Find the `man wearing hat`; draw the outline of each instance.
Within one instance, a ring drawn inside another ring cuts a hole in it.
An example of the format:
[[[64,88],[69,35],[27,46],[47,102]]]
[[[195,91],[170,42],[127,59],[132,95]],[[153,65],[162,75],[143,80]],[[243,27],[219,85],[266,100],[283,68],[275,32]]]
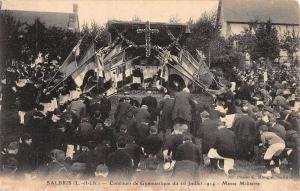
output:
[[[201,114],[202,122],[199,128],[198,135],[198,137],[202,139],[202,154],[207,154],[210,148],[211,148],[214,146],[216,139],[216,135],[217,129],[219,122],[218,120],[214,120],[210,119],[210,116],[208,112],[207,111],[203,111]]]
[[[173,127],[172,120],[172,110],[174,103],[174,98],[171,98],[168,94],[164,96],[164,99],[159,102],[158,107],[158,112],[160,112],[161,113],[159,123],[159,128],[166,132],[168,128],[169,129],[171,133],[172,129],[172,125]]]
[[[285,141],[274,133],[268,131],[268,127],[263,125],[264,126],[261,126],[259,130],[260,132],[262,144],[262,146],[267,147],[267,150],[265,154],[264,155],[265,164],[267,172],[262,174],[263,177],[272,177],[272,173],[271,170],[272,168],[270,163],[272,159],[275,163],[274,173],[280,174],[279,163],[279,156],[285,148]]]
[[[187,122],[185,123],[189,125],[190,125],[192,118],[192,108],[191,104],[195,104],[194,101],[193,101],[190,93],[182,90],[183,91],[179,92],[175,95],[175,99],[173,108],[172,113],[172,119],[173,121],[178,118],[180,118]]]
[[[279,136],[284,140],[285,140],[286,134],[286,132],[285,127],[280,124],[279,125],[277,118],[280,116],[277,116],[274,114],[270,115],[269,116],[269,126],[270,124],[269,130],[270,132],[274,132],[275,134]]]

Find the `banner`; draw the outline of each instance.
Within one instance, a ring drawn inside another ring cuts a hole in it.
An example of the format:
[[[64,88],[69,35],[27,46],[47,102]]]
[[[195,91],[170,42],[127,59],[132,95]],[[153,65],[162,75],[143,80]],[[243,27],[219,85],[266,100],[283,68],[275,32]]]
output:
[[[194,80],[199,82],[205,86],[205,87],[209,87],[211,84],[213,80],[213,76],[208,67],[205,63],[202,62],[202,63],[197,62],[189,52],[185,50],[181,50],[179,56],[180,63],[184,70],[193,76]]]
[[[109,61],[114,57],[123,51],[122,50],[121,44],[119,44],[117,45],[104,57],[103,62],[105,64]]]
[[[76,45],[65,60],[61,66],[60,65],[59,71],[65,76],[67,76],[71,74],[76,68],[77,67],[76,56],[78,56],[80,51],[79,47],[82,41],[82,39],[80,39]]]
[[[112,79],[112,71],[116,70],[116,76],[117,74],[117,68],[123,64],[123,60],[125,55],[125,51],[124,51],[122,52],[121,52],[117,55],[116,55],[109,61],[104,64],[104,72],[105,82],[106,82]],[[118,77],[115,77],[115,81],[117,78]]]
[[[79,63],[78,68],[72,75],[72,77],[77,86],[80,87],[82,84],[86,73],[90,70],[94,70],[98,68],[98,64],[96,64],[94,60],[95,58],[95,55],[94,42],[87,51],[84,56]],[[93,58],[94,58],[91,62],[90,60]]]
[[[97,69],[98,66],[97,65],[95,62],[91,62],[89,63],[84,66],[83,66],[75,72],[72,75],[72,77],[77,86],[80,87],[82,84],[85,76],[88,71]]]
[[[103,61],[101,53],[97,53],[95,59],[97,66],[97,75],[98,77],[102,77],[103,79],[104,75],[104,70]]]
[[[95,46],[93,42],[92,44],[88,49],[83,57],[78,63],[78,67],[79,67],[84,64],[90,59],[93,57],[94,57],[95,53]]]

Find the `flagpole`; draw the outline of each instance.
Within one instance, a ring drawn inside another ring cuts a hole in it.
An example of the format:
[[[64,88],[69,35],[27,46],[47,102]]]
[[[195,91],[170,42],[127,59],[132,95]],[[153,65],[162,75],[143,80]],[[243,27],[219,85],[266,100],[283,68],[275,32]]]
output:
[[[64,64],[62,64],[55,73],[53,77],[51,79],[47,85],[46,88],[48,88],[48,87],[54,79],[59,72],[61,68],[63,65]],[[71,52],[69,54],[65,60],[65,61],[69,59],[67,58],[71,58],[70,57],[73,53],[73,51],[74,47]],[[87,34],[83,34],[85,35],[78,41],[80,42],[79,45],[79,47],[81,43],[84,38]],[[79,44],[77,43],[75,47]],[[76,60],[76,55],[75,57],[75,62]],[[76,54],[76,49],[75,52]]]
[[[61,81],[56,84],[49,92],[50,93],[55,89],[59,86],[57,85],[59,85],[63,82],[70,76],[71,76],[79,69],[83,66],[84,66],[84,65],[86,62],[82,64],[75,69],[72,73],[67,76]],[[94,52],[94,53],[91,57],[95,56],[96,54],[96,52]],[[122,52],[128,48],[129,47],[125,48]],[[114,57],[116,56],[112,57],[112,58],[116,58]]]
[[[83,66],[85,65],[85,64],[89,59],[87,61],[79,66],[71,73],[62,80],[62,81],[57,83],[49,92],[50,93],[55,89],[56,89],[58,85],[59,85],[63,82],[70,76],[71,76]],[[94,53],[91,57],[91,58],[96,55],[96,52],[94,52]]]

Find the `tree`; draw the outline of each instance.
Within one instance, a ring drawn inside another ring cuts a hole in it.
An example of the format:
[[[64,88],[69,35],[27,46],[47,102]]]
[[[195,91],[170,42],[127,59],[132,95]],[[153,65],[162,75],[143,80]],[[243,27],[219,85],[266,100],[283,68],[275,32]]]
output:
[[[194,55],[196,54],[195,50],[198,49],[202,51],[206,56],[208,59],[208,55],[210,44],[219,36],[220,32],[220,26],[216,23],[217,17],[217,13],[213,12],[209,14],[208,13],[204,13],[197,22],[194,23],[190,20],[193,24],[191,26],[191,35],[189,39],[187,41],[188,46],[187,47],[190,52]]]
[[[180,18],[179,20],[178,15],[173,15],[175,16],[171,16],[169,20],[169,23],[180,23]]]
[[[256,38],[255,34],[253,34],[251,30],[247,28],[245,28],[244,31],[243,30],[241,34],[234,35],[229,37],[228,40],[230,40],[233,44],[233,42],[237,42],[237,48],[236,46],[237,51],[242,52],[246,52],[246,51],[251,55],[253,54],[255,47],[256,42]]]
[[[265,23],[260,23],[257,28],[255,32],[256,40],[254,50],[252,55],[251,56],[255,59],[262,57],[266,58],[268,60],[273,60],[279,56],[280,49],[280,45],[277,34],[277,30],[276,29],[272,24],[271,20],[269,20]]]
[[[106,27],[99,25],[93,21],[92,21],[90,26],[86,23],[83,24],[81,32],[81,37],[84,37],[82,43],[80,47],[81,52],[85,52],[91,44],[93,41],[95,44],[96,50],[104,46],[106,46],[110,43],[109,34],[107,27]]]
[[[1,12],[0,15],[0,51],[0,64],[1,70],[2,72],[2,67],[6,67],[9,62],[10,64],[12,60],[20,58],[22,54],[22,47],[24,46],[24,42],[23,40],[24,36],[24,32],[23,28],[24,24],[15,20],[8,12]]]
[[[296,53],[299,47],[299,30],[297,33],[294,29],[291,31],[285,31],[283,35],[281,37],[280,44],[281,48],[287,50],[289,58],[292,60],[294,52],[295,53]]]
[[[210,50],[211,54],[211,66],[214,67],[221,68],[226,78],[230,78],[231,76],[233,66],[234,67],[240,67],[242,62],[243,55],[235,49],[234,49],[231,41],[222,37],[218,37],[218,38],[211,42]]]
[[[141,22],[142,21],[140,17],[135,15],[134,17],[133,15],[132,21],[135,22]]]

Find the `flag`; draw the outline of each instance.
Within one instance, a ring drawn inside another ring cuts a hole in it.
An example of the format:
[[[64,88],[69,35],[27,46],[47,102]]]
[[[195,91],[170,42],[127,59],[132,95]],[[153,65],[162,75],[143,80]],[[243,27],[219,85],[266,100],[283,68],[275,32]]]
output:
[[[134,68],[133,65],[133,61],[139,58],[141,56],[138,56],[136,57],[126,61],[124,64],[125,64],[125,77],[128,77],[132,75],[132,72]]]
[[[161,78],[162,78],[166,81],[168,81],[168,75],[169,77],[168,71],[168,67],[165,65],[164,64],[162,71]]]
[[[82,39],[81,38],[72,50],[68,56],[60,67],[59,70],[65,77],[71,74],[76,68],[77,67],[76,56],[78,56],[80,51],[79,47],[82,41]]]
[[[205,87],[209,87],[211,84],[213,80],[213,76],[208,67],[205,63],[201,62],[202,63],[197,62],[194,58],[189,52],[185,50],[181,50],[180,53],[180,58],[179,60],[182,67],[186,72],[193,76],[193,79],[198,82],[204,85]]]
[[[104,75],[104,72],[103,61],[101,53],[97,53],[95,57],[95,59],[97,66],[97,75],[98,77],[102,77],[103,79]]]
[[[82,66],[78,69],[77,70],[77,71],[72,74],[72,77],[77,86],[80,87],[82,84],[85,76],[88,71],[97,69],[98,66],[97,65],[94,61],[90,62],[87,62]]]
[[[119,44],[115,46],[104,58],[103,63],[105,63],[109,61],[114,57],[120,53],[121,53],[122,49],[121,44]]]
[[[88,71],[97,69],[98,67],[97,63],[95,61],[95,55],[94,42],[89,48],[82,59],[81,60],[78,65],[78,68],[72,73],[72,77],[77,86],[79,87],[82,85],[85,75]]]
[[[106,82],[112,79],[112,77],[116,77],[114,76],[112,76],[112,72],[110,71],[113,71],[119,67],[119,66],[123,64],[124,54],[125,56],[125,51],[124,51],[122,52],[121,52],[113,57],[111,60],[107,61],[104,65],[104,70],[105,82]]]
[[[86,52],[82,59],[78,62],[78,66],[80,66],[84,64],[93,57],[94,57],[95,53],[95,46],[93,42]]]
[[[197,48],[196,50],[197,58],[199,62],[203,62],[206,58],[202,51],[199,51]]]

